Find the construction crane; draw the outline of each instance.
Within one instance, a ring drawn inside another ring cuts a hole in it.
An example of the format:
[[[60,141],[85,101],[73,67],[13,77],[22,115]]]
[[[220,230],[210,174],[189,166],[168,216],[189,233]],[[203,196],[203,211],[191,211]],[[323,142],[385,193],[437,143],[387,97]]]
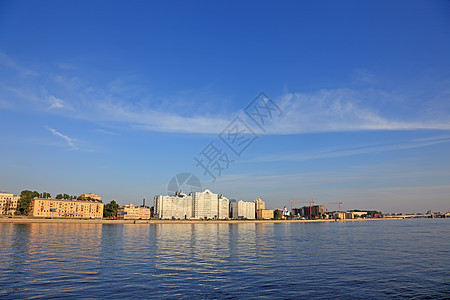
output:
[[[314,201],[318,199],[312,198],[305,198],[303,199],[289,200],[290,202],[291,210],[291,214],[293,217],[293,203],[309,203],[310,207],[310,213],[313,205],[314,205]],[[309,200],[305,202],[304,200]]]
[[[338,204],[339,206],[339,213],[341,210],[341,204],[343,204],[343,202],[339,201],[338,202],[330,203],[328,204]]]

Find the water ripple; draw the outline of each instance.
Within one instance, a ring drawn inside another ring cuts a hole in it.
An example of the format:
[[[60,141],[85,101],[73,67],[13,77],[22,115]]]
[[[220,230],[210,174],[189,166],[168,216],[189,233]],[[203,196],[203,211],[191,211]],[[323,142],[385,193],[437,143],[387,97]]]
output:
[[[141,224],[119,225],[77,224],[0,224],[0,299],[32,298],[196,298],[205,299],[270,298],[345,298],[368,299],[391,298],[444,298],[450,296],[450,239],[442,234],[450,232],[449,219],[433,220],[421,220],[364,222],[253,224]]]

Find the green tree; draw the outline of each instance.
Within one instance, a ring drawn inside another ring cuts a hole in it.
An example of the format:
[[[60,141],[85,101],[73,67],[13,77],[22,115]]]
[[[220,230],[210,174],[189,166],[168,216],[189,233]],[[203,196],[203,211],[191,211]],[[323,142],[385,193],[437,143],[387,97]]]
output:
[[[18,204],[18,210],[17,208],[18,214],[20,214],[24,215],[28,214],[30,208],[31,200],[36,197],[38,197],[41,195],[36,191],[23,190],[21,193],[21,197]]]
[[[42,198],[51,198],[51,194],[46,192],[44,192],[40,194],[39,197]]]
[[[59,195],[56,195],[55,199],[63,199],[63,195],[61,194],[57,194]]]
[[[277,209],[277,210],[274,211],[274,219],[282,219],[282,211]]]
[[[154,217],[154,207],[153,205],[150,209],[151,217]]]
[[[104,208],[104,217],[107,218],[111,218],[116,216],[117,215],[117,211],[119,206],[115,201],[116,200],[113,200],[109,202],[111,203],[106,204]]]

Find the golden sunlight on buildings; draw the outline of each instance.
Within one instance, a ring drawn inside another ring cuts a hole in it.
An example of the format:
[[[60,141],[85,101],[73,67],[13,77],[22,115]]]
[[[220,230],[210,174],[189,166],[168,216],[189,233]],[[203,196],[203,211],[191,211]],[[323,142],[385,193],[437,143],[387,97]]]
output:
[[[263,219],[273,219],[274,217],[274,212],[273,210],[265,209],[265,202],[260,198],[258,198],[258,199],[254,201],[256,209],[256,218],[260,220]]]
[[[100,202],[77,200],[54,199],[34,198],[31,202],[30,213],[27,215],[35,217],[49,217],[78,218],[103,218],[104,204]]]
[[[8,193],[7,194],[4,190],[0,192],[0,215],[14,215],[17,209],[18,202],[20,199],[20,195],[16,195]]]
[[[257,219],[261,220],[262,219],[273,219],[274,217],[274,212],[273,210],[265,209],[259,209],[261,210],[257,210],[256,215],[257,215]]]
[[[118,208],[117,215],[118,219],[125,219],[123,220],[130,219],[150,219],[151,217],[151,212],[149,207],[137,207],[132,204],[128,204],[130,205],[125,205]]]

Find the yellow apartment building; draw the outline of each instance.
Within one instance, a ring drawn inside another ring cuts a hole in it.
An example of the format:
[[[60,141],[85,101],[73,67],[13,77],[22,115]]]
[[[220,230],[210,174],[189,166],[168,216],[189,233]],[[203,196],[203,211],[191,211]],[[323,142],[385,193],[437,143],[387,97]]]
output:
[[[257,219],[261,220],[262,219],[273,219],[274,217],[274,212],[273,210],[265,209],[260,209],[256,211],[257,217]]]
[[[3,191],[0,192],[0,215],[14,215],[17,209],[18,203],[20,199],[20,195],[16,195],[8,193],[3,190]]]
[[[255,209],[258,210],[265,209],[265,202],[260,198],[259,198],[254,201],[255,205]]]
[[[255,205],[256,215],[256,219],[269,219],[274,218],[274,211],[272,210],[266,210],[265,207],[265,202],[260,198],[259,198],[254,201]]]
[[[118,208],[117,215],[118,219],[125,219],[123,220],[130,219],[150,219],[151,217],[150,207],[139,207],[132,205],[134,204],[130,204],[128,205],[121,206]]]
[[[47,217],[78,218],[103,218],[104,204],[100,202],[77,200],[54,199],[34,198],[31,202],[29,216],[38,217]]]

